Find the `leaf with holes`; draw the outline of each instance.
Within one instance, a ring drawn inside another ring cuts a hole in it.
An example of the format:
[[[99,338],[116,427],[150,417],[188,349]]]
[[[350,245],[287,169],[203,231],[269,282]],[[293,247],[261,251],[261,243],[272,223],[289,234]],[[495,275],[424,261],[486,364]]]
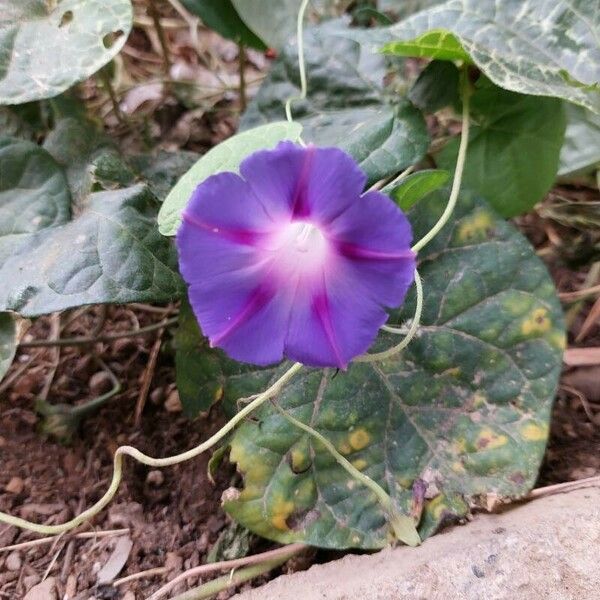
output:
[[[13,310],[29,317],[87,304],[142,301],[161,302],[173,300],[183,292],[183,285],[178,273],[176,253],[172,245],[160,235],[156,226],[158,203],[148,189],[140,185],[116,191],[94,193],[88,197],[84,208],[75,217],[71,216],[65,177],[48,154],[31,143],[15,161],[14,143],[5,155],[0,151],[0,171],[11,175],[0,192],[0,282],[0,310]],[[37,170],[40,163],[46,170]]]
[[[463,185],[480,193],[492,203],[495,209],[504,216],[509,217],[526,212],[542,199],[554,182],[559,164],[559,157],[564,136],[566,122],[562,102],[555,98],[542,98],[512,93],[490,84],[476,91],[472,98],[472,113],[477,124],[472,128],[463,175]],[[454,170],[460,141],[456,138],[445,146],[436,158],[438,166],[449,171]]]
[[[434,56],[426,51],[431,45],[431,37],[439,38],[435,46],[439,52],[452,46],[457,53],[446,56],[437,53],[436,58],[460,59],[455,41],[491,81],[503,88],[524,94],[560,97],[600,113],[600,12],[595,1],[584,0],[450,0],[416,14],[387,30],[388,43],[383,50],[393,54],[424,56]],[[441,39],[444,32],[452,36]]]
[[[17,325],[12,315],[6,312],[0,312],[0,382],[12,363],[16,352],[17,342]]]
[[[292,109],[294,117],[303,127],[303,139],[324,146],[337,146],[351,154],[367,174],[370,183],[398,172],[422,158],[427,148],[429,139],[421,112],[404,100],[394,100],[395,104],[387,104],[383,81],[387,71],[384,57],[374,54],[362,43],[345,37],[350,30],[343,21],[337,20],[306,29],[305,38],[308,84],[308,96],[306,100],[293,102]],[[297,45],[287,45],[282,52],[241,121],[242,129],[284,117],[284,106],[287,99],[300,95],[297,49]]]
[[[181,213],[188,202],[195,188],[210,175],[224,171],[236,171],[243,159],[258,150],[272,148],[276,146],[279,141],[286,140],[298,141],[302,130],[301,124],[280,121],[252,129],[235,135],[214,147],[197,161],[179,181],[171,191],[165,200],[158,215],[159,231],[166,236],[174,236],[181,222]]]
[[[208,411],[215,402],[222,400],[227,412],[235,413],[237,400],[261,392],[277,368],[262,368],[237,362],[228,358],[222,351],[210,348],[201,333],[198,324],[189,304],[186,302],[181,305],[178,327],[174,342],[175,348],[176,383],[184,411],[191,418]]]
[[[426,301],[419,334],[402,354],[378,363],[353,363],[346,372],[306,369],[277,396],[278,403],[293,416],[315,427],[356,467],[386,487],[399,511],[416,514],[423,539],[436,531],[443,522],[465,516],[472,505],[485,505],[488,497],[510,500],[524,496],[534,485],[547,440],[551,407],[559,376],[565,335],[562,313],[551,278],[525,238],[481,200],[463,192],[454,217],[419,257]],[[373,494],[348,475],[324,448],[286,420],[267,404],[255,414],[256,421],[246,421],[231,439],[231,457],[244,477],[244,486],[238,497],[225,502],[225,508],[240,524],[265,537],[284,543],[299,541],[326,548],[381,548],[389,542],[392,530]],[[433,227],[448,200],[446,189],[422,201],[410,214],[417,239]],[[414,315],[414,294],[393,321],[404,321]],[[382,332],[376,348],[397,344],[397,337]]]
[[[56,96],[74,84],[92,75],[111,60],[122,48],[132,27],[132,8],[130,0],[63,0],[59,2],[40,0],[17,2],[13,0],[0,0],[0,104],[16,104]]]
[[[182,4],[192,13],[197,15],[201,18],[205,25],[214,30],[224,37],[251,47],[261,50],[267,49],[262,39],[253,32],[243,21],[231,0],[182,0]]]

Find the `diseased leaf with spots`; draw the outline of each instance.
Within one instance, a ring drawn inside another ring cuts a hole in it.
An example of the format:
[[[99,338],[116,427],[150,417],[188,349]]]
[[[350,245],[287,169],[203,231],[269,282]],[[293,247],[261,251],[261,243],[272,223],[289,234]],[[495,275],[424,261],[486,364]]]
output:
[[[402,210],[406,211],[430,193],[444,186],[448,181],[450,177],[450,172],[443,170],[429,169],[413,173],[408,176],[398,184],[390,189],[384,188],[381,190],[390,196]]]
[[[224,171],[237,171],[242,160],[257,150],[275,147],[282,140],[298,141],[302,130],[301,124],[281,121],[259,127],[237,134],[214,147],[197,161],[178,182],[166,198],[160,210],[158,217],[159,231],[166,236],[175,235],[181,222],[181,214],[196,187],[209,176]]]
[[[8,370],[12,362],[16,352],[17,342],[17,325],[12,315],[5,312],[0,312],[0,382]]]
[[[302,139],[323,146],[338,146],[353,156],[367,174],[370,183],[398,172],[419,160],[425,154],[429,141],[423,117],[416,107],[392,94],[388,103],[383,83],[387,71],[385,58],[370,51],[363,43],[345,37],[351,31],[341,19],[306,29],[304,38],[308,84],[308,97],[304,100],[297,100],[292,105],[292,115],[303,127]],[[287,99],[301,95],[296,44],[289,44],[284,48],[243,117],[240,125],[242,129],[285,117],[284,107]]]
[[[566,123],[562,102],[555,98],[542,98],[512,93],[492,85],[478,90],[472,97],[472,111],[475,124],[472,128],[463,175],[463,185],[482,194],[502,216],[510,217],[526,212],[542,199],[554,182],[557,172]],[[454,170],[459,146],[459,138],[454,138],[442,150],[436,158],[438,166],[449,171]]]
[[[17,104],[56,96],[74,84],[92,75],[113,58],[122,48],[132,27],[133,10],[130,0],[62,0],[58,2],[43,0],[0,0],[0,104]]]
[[[431,56],[453,60],[459,58],[459,53],[443,57],[442,52],[454,38],[483,73],[500,87],[524,94],[559,97],[600,113],[600,12],[596,2],[587,0],[449,0],[444,3],[416,14],[380,33],[379,40],[385,35],[388,41],[385,51],[407,56],[412,45],[416,56]],[[426,41],[432,37],[440,39],[438,54],[426,53]],[[441,40],[442,32],[450,33],[453,37]]]
[[[0,310],[12,310],[27,316],[34,316],[87,304],[141,301],[162,302],[176,299],[183,291],[183,284],[177,270],[176,252],[171,243],[160,235],[156,226],[158,203],[146,187],[140,185],[115,191],[93,193],[89,196],[83,209],[72,219],[64,177],[55,174],[57,188],[53,203],[44,194],[34,202],[27,201],[31,193],[28,188],[36,184],[37,171],[27,167],[31,155],[26,155],[16,167],[22,172],[20,178],[0,194],[0,212],[2,216],[0,238]],[[0,152],[0,170],[4,171],[6,161]],[[46,152],[35,146],[30,154]]]
[[[237,362],[228,358],[221,350],[209,348],[207,340],[202,335],[189,303],[183,302],[180,310],[178,331],[175,336],[175,359],[177,387],[184,411],[189,417],[193,418],[208,411],[215,402],[222,400],[227,412],[236,413],[236,400],[261,392],[266,386],[277,368],[262,368]]]
[[[276,397],[279,405],[326,436],[349,461],[387,489],[397,508],[406,515],[423,501],[419,530],[423,538],[433,534],[443,522],[466,516],[471,505],[485,504],[488,495],[508,500],[524,496],[533,486],[545,450],[551,407],[560,371],[565,334],[561,308],[548,272],[525,238],[482,200],[463,192],[452,220],[426,248],[419,259],[426,301],[419,334],[402,354],[375,364],[353,363],[346,372],[304,370]],[[325,449],[287,421],[268,404],[255,414],[257,420],[244,422],[231,439],[231,457],[245,479],[239,498],[227,501],[224,507],[238,522],[258,534],[282,543],[297,541],[328,548],[381,548],[390,541],[391,529],[374,495],[348,476]],[[433,193],[412,211],[411,218],[417,240],[433,226],[446,205],[448,190]],[[415,297],[412,293],[403,309],[391,319],[394,324],[413,318]],[[376,349],[397,344],[398,338],[382,332]],[[425,481],[428,485],[427,499],[419,493]]]

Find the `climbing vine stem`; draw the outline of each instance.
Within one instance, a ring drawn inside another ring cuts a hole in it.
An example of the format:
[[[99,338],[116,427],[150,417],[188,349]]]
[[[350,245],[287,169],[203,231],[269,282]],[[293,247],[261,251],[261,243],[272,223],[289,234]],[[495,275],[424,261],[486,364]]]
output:
[[[266,390],[260,394],[230,420],[217,432],[207,440],[195,448],[174,456],[163,458],[154,458],[146,455],[134,447],[128,446],[120,446],[115,453],[114,459],[113,476],[109,488],[98,502],[71,520],[63,524],[46,526],[38,524],[0,512],[0,522],[43,534],[50,535],[60,534],[69,531],[95,516],[110,502],[118,490],[122,477],[122,465],[124,456],[130,456],[145,465],[155,468],[160,468],[170,466],[184,462],[197,456],[211,448],[220,441],[244,419],[252,412],[279,392],[302,368],[301,363],[295,363],[274,383]]]
[[[340,454],[331,442],[316,430],[291,415],[275,402],[271,402],[279,413],[294,426],[304,431],[323,445],[341,467],[347,471],[349,475],[372,491],[387,515],[397,539],[408,545],[417,546],[421,541],[412,518],[398,513],[393,504],[391,497],[379,484],[356,468],[353,464]]]
[[[425,247],[440,231],[448,221],[456,205],[460,190],[467,152],[469,136],[470,106],[470,97],[471,91],[466,66],[464,66],[461,72],[461,96],[463,105],[462,112],[462,128],[459,148],[452,187],[449,199],[445,209],[440,218],[430,231],[412,247],[412,250],[417,253]]]
[[[297,33],[298,55],[298,59],[301,91],[299,96],[291,97],[286,101],[285,108],[286,117],[289,122],[293,122],[293,119],[291,111],[291,106],[294,101],[306,99],[307,93],[307,85],[306,68],[304,52],[303,27],[305,13],[310,0],[303,0],[298,12],[297,19]]]

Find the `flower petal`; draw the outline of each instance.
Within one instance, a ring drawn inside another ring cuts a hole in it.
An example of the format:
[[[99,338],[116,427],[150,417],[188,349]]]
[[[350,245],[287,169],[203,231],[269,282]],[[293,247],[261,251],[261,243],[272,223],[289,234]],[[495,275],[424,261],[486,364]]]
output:
[[[209,282],[199,282],[189,287],[190,302],[204,334],[208,336],[211,346],[218,346],[234,359],[259,365],[273,364],[282,360],[285,333],[289,312],[289,306],[265,276],[261,269],[249,269],[215,278]]]
[[[334,148],[300,147],[290,142],[282,142],[273,150],[259,151],[246,158],[240,166],[240,172],[252,189],[267,212],[276,220],[283,218],[291,213],[298,220],[308,219],[320,223],[327,223],[348,208],[361,193],[366,181],[366,177],[353,160],[341,150]]]
[[[350,361],[356,356],[365,352],[376,337],[379,327],[387,320],[387,315],[381,306],[368,295],[361,293],[362,286],[349,269],[338,264],[332,265],[321,281],[308,285],[299,286],[298,292],[294,300],[285,341],[285,356],[311,366],[335,366],[345,369]]]
[[[339,252],[346,260],[347,266],[364,292],[384,306],[395,307],[401,304],[407,291],[413,280],[416,261],[414,252],[410,249],[412,238],[411,226],[403,212],[386,196],[380,192],[372,191],[364,194],[346,211],[331,223],[327,232]]]

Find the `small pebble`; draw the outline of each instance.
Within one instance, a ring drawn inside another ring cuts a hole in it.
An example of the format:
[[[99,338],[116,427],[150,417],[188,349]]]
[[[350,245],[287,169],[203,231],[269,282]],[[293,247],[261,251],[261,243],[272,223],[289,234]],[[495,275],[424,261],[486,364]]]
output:
[[[24,488],[24,484],[23,480],[19,477],[12,477],[8,483],[5,487],[5,492],[17,495],[21,494]]]
[[[54,577],[50,577],[31,588],[25,596],[23,600],[56,600],[56,583]]]
[[[36,574],[32,574],[32,575],[25,576],[23,579],[23,585],[25,589],[26,592],[30,590],[33,586],[37,585],[40,581],[40,576]]]
[[[150,402],[154,405],[158,405],[162,403],[164,399],[165,395],[165,391],[163,387],[154,388],[150,394]]]
[[[178,391],[176,390],[171,391],[164,405],[167,412],[174,413],[178,413],[182,411],[182,405],[180,400]]]
[[[159,470],[152,470],[147,474],[146,481],[149,484],[155,486],[161,486],[164,482],[164,474]]]
[[[90,376],[89,383],[90,391],[93,395],[98,396],[103,394],[109,391],[112,387],[112,383],[111,379],[109,375],[106,371],[100,371]]]
[[[122,598],[122,600],[136,600],[134,592],[128,590]]]
[[[12,571],[19,571],[22,565],[22,561],[19,552],[13,551],[7,556],[5,564],[7,570]]]

